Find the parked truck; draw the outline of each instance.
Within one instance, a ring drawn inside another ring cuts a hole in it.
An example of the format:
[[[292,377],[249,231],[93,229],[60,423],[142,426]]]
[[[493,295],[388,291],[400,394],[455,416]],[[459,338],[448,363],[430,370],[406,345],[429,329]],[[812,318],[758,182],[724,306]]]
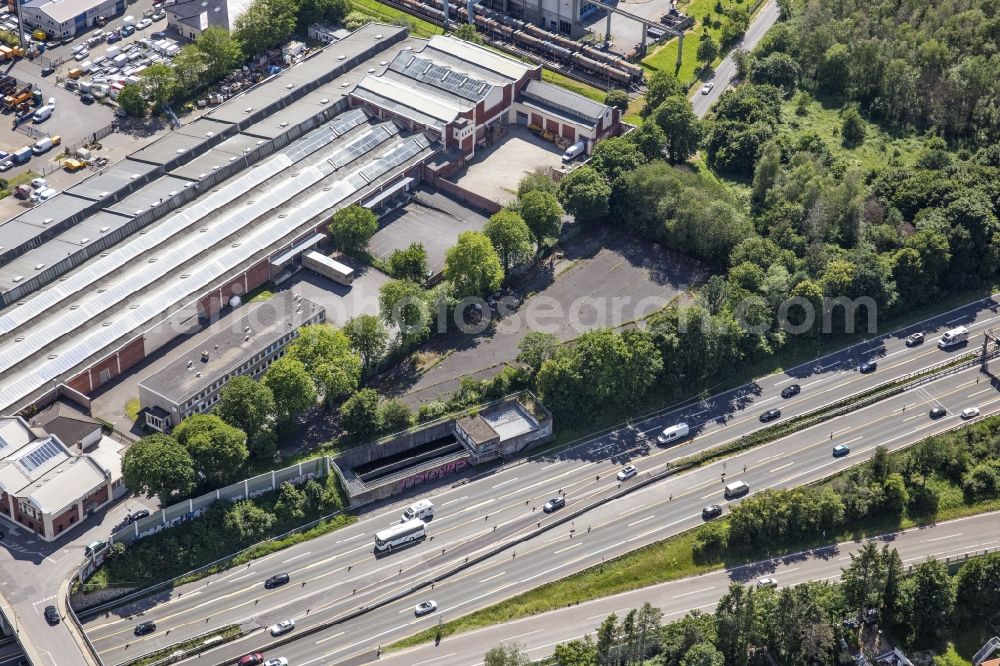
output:
[[[35,123],[41,123],[50,118],[54,110],[54,106],[45,105],[37,109],[34,113],[32,118]]]
[[[12,155],[12,161],[16,164],[26,164],[31,158],[33,153],[31,146],[26,146],[14,151]]]
[[[56,145],[50,137],[45,137],[36,142],[31,148],[31,151],[36,155],[40,155],[50,150],[55,145]]]
[[[562,161],[566,163],[570,162],[580,155],[583,154],[586,148],[586,143],[582,140],[575,143],[565,151],[562,157]]]

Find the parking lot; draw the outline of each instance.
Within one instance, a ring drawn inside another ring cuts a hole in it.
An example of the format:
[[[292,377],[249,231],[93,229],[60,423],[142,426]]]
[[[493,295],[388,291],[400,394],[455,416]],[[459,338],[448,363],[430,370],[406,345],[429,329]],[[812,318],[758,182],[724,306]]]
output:
[[[446,250],[455,244],[460,233],[466,231],[481,231],[487,221],[483,214],[466,207],[443,194],[433,190],[421,190],[416,200],[380,219],[380,228],[369,243],[369,251],[375,256],[384,260],[395,250],[401,250],[416,242],[421,243],[426,251],[431,274],[443,270]]]
[[[621,54],[627,52],[642,40],[642,24],[638,22],[620,14],[612,13],[611,20],[612,51]],[[618,0],[614,5],[623,11],[657,23],[662,15],[671,9],[671,0]],[[607,33],[607,12],[599,10],[586,19],[587,27],[596,35],[602,37]],[[651,48],[655,41],[652,34],[647,36],[647,46]],[[669,38],[664,25],[664,40]]]
[[[543,140],[524,127],[515,125],[509,127],[507,135],[497,143],[485,149],[478,149],[475,158],[460,172],[455,181],[460,187],[502,204],[515,200],[519,181],[526,175],[538,169],[557,168],[561,166],[562,149],[552,143]]]

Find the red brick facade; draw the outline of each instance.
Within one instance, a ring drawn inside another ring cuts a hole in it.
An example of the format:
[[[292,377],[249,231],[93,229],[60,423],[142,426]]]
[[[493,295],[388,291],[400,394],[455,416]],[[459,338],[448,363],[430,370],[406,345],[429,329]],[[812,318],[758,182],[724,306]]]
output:
[[[75,504],[63,513],[53,518],[52,522],[53,536],[57,536],[77,522],[82,518],[79,514],[78,506]]]

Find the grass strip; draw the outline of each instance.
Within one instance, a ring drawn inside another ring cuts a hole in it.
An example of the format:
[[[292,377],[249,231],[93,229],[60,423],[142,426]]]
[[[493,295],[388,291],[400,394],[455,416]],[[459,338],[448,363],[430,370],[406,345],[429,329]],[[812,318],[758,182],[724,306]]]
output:
[[[370,16],[379,21],[391,24],[402,25],[409,27],[415,36],[427,38],[445,33],[442,28],[401,10],[388,6],[375,0],[350,0],[354,9]]]
[[[217,630],[162,649],[139,658],[131,662],[126,662],[125,666],[159,666],[174,663],[188,656],[199,652],[205,645],[205,641],[217,637],[222,638],[222,642],[227,642],[239,637],[243,634],[238,625],[231,625]]]
[[[606,93],[598,88],[594,86],[578,81],[562,74],[543,67],[542,76],[543,81],[559,86],[581,95],[599,103],[604,103]]]

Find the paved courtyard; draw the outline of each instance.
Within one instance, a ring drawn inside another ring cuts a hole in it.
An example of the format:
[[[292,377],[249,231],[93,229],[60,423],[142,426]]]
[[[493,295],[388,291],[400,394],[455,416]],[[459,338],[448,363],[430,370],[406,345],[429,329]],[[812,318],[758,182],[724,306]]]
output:
[[[505,204],[515,199],[519,181],[527,174],[539,169],[557,168],[561,166],[562,150],[554,144],[543,140],[522,126],[510,126],[508,134],[499,142],[485,149],[477,151],[475,159],[464,168],[454,180],[460,187],[501,204]]]

